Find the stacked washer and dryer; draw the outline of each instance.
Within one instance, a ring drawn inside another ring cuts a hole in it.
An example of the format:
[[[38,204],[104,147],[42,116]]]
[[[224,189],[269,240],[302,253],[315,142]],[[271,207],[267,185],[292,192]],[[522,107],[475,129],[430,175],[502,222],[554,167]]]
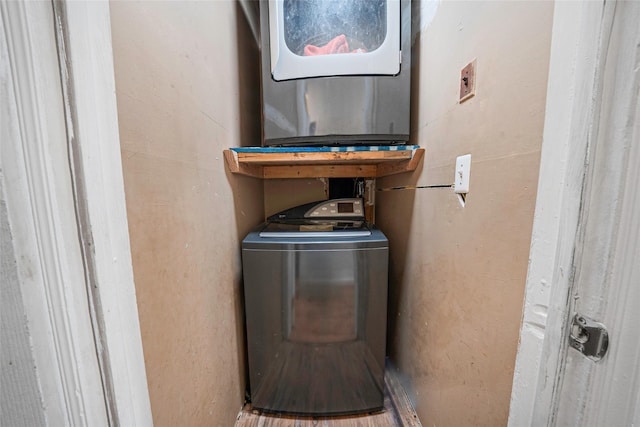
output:
[[[310,415],[331,415],[370,412],[383,408],[387,310],[388,268],[388,241],[382,232],[366,222],[363,199],[341,197],[296,207],[274,215],[246,236],[242,243],[242,254],[248,354],[249,392],[253,408],[270,412]],[[260,0],[262,76],[263,146],[406,144],[409,138],[410,51],[410,0]]]

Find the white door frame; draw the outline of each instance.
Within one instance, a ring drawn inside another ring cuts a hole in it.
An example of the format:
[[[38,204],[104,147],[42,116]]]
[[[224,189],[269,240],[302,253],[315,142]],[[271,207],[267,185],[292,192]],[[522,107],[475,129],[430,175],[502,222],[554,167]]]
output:
[[[590,174],[589,165],[591,150],[595,150],[602,84],[610,34],[613,26],[612,12],[616,3],[599,0],[584,2],[555,1],[546,110],[539,181],[519,347],[514,375],[509,420],[509,426],[554,426],[568,342],[568,320],[572,313],[575,264],[580,251],[586,188]]]
[[[594,131],[590,138],[589,163],[583,194],[583,204],[578,241],[575,258],[575,277],[572,292],[572,313],[576,312],[603,323],[609,331],[609,344],[607,354],[597,364],[572,349],[567,351],[558,389],[556,424],[566,426],[625,426],[640,425],[640,380],[638,328],[640,313],[637,308],[640,298],[640,196],[640,62],[640,3],[634,0],[605,3],[603,18],[605,32],[600,52],[601,61],[597,81],[597,95],[598,107],[594,116]]]
[[[128,233],[117,119],[108,1],[87,2],[0,2],[2,17],[0,37],[3,66],[0,73],[2,90],[1,167],[23,298],[41,390],[47,425],[152,425],[152,421],[139,325]]]

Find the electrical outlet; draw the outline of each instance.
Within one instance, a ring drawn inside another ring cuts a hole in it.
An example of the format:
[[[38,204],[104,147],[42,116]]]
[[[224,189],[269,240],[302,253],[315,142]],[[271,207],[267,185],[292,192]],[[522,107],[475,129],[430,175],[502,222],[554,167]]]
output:
[[[460,194],[465,194],[469,192],[470,176],[471,154],[467,154],[456,158],[455,172],[454,185],[454,192]]]

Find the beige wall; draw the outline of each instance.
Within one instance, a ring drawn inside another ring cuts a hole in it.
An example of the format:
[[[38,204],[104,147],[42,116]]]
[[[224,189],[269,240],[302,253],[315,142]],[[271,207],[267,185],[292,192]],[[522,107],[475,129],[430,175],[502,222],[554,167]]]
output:
[[[243,401],[245,372],[241,280],[240,241],[248,230],[263,219],[262,181],[231,176],[224,166],[222,152],[226,147],[254,144],[259,141],[258,53],[237,4],[231,1],[203,2],[112,2],[111,7],[114,57],[125,186],[134,270],[143,344],[154,423],[158,426],[231,426]]]
[[[423,425],[505,425],[521,314],[540,152],[552,12],[552,2],[442,2],[432,23],[419,37],[413,83],[413,141],[428,149],[423,168],[416,173],[378,180],[378,187],[416,183],[420,185],[452,183],[455,156],[472,153],[471,193],[462,209],[451,191],[444,189],[378,192],[377,223],[391,240],[391,283],[389,348],[393,361],[406,376]],[[152,409],[155,425],[231,425],[242,401],[245,376],[239,242],[247,230],[269,214],[293,205],[326,197],[324,183],[314,180],[264,182],[257,180],[229,175],[223,165],[222,150],[228,146],[259,145],[257,51],[235,3],[228,1],[207,2],[113,2],[111,6],[115,66],[124,173],[135,277]],[[476,97],[461,105],[456,103],[460,68],[477,57],[478,81]]]
[[[267,217],[289,208],[304,204],[327,199],[328,197],[328,180],[320,178],[318,179],[276,179],[264,181],[264,190],[265,214]]]
[[[472,153],[470,193],[463,209],[450,189],[379,192],[377,202],[377,224],[391,240],[391,273],[389,349],[392,360],[404,375],[423,424],[429,426],[506,426],[522,308],[540,157],[553,2],[456,2],[441,2],[431,25],[418,36],[413,81],[412,140],[427,149],[423,168],[413,174],[379,180],[378,187],[415,183],[419,185],[452,184],[455,156]],[[462,104],[457,104],[460,69],[477,57],[477,96]]]

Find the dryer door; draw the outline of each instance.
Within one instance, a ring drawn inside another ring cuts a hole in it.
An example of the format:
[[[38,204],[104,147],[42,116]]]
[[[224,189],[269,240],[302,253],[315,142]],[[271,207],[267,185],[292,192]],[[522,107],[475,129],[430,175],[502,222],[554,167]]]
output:
[[[276,81],[315,77],[346,75],[397,75],[400,71],[400,37],[401,31],[400,0],[269,0],[269,20],[271,63],[271,74]]]

